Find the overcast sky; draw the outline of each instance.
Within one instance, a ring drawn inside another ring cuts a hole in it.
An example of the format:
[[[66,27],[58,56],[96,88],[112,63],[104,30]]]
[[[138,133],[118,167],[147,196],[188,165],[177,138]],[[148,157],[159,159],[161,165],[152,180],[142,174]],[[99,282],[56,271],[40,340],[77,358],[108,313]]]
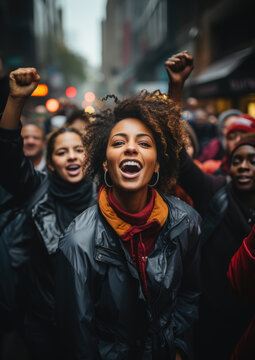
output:
[[[97,66],[101,65],[101,20],[105,18],[106,0],[63,0],[64,8],[64,23],[65,39],[69,48],[85,57],[88,61],[90,65]]]

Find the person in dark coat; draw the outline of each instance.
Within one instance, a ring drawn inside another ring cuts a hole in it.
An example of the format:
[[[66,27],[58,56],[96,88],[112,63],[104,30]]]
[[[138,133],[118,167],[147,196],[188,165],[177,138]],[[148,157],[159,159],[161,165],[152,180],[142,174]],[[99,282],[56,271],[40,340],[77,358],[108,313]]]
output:
[[[255,266],[255,253],[254,248],[255,240],[255,225],[253,225],[252,229],[248,236],[243,241],[240,247],[234,255],[231,260],[228,271],[228,278],[232,289],[235,296],[241,300],[245,304],[254,304],[255,296],[254,286]],[[253,176],[248,175],[248,170],[243,175],[243,181],[244,183],[246,178],[246,187],[255,179],[255,135],[244,138],[238,143],[233,152],[233,163],[246,162],[251,164],[250,166],[253,170]],[[253,317],[249,325],[234,350],[232,355],[231,360],[251,360],[255,358],[255,318]],[[255,195],[250,194],[251,197]]]
[[[228,272],[228,277],[232,288],[235,295],[245,303],[252,303],[254,306],[255,296],[254,285],[255,263],[255,249],[254,245],[255,241],[255,225],[254,225],[249,235],[244,239],[242,244],[231,260]],[[255,357],[255,318],[254,316],[251,322],[235,348],[232,355],[231,360],[253,360]]]
[[[39,76],[34,68],[17,69],[10,74],[10,92],[5,110],[0,121],[0,149],[2,170],[0,176],[0,184],[18,199],[20,203],[25,204],[30,197],[39,192],[40,196],[32,208],[18,233],[21,237],[20,244],[13,236],[16,230],[12,223],[12,228],[5,226],[0,239],[8,244],[11,265],[17,269],[23,280],[21,292],[24,308],[24,316],[23,333],[31,359],[61,359],[65,358],[58,343],[58,330],[56,326],[55,310],[54,255],[58,246],[58,240],[60,235],[76,215],[95,203],[93,185],[85,176],[84,168],[85,152],[82,135],[78,130],[70,128],[62,128],[53,133],[48,140],[47,151],[47,158],[48,174],[36,170],[31,161],[23,152],[23,140],[21,136],[20,114],[26,99],[36,87],[39,80]],[[0,273],[3,281],[5,274]]]
[[[216,176],[206,174],[199,169],[183,149],[180,154],[180,168],[179,183],[192,198],[195,208],[203,218],[201,238],[201,260],[202,292],[199,309],[199,319],[196,325],[195,340],[195,359],[220,360],[230,359],[233,349],[250,322],[253,311],[250,307],[244,305],[237,299],[233,295],[228,284],[227,273],[229,263],[233,255],[240,246],[244,237],[248,235],[255,221],[255,194],[254,177],[252,161],[236,163],[235,157],[229,158],[231,181],[227,184],[225,176]],[[180,101],[181,90],[185,80],[192,69],[192,57],[186,53],[180,53],[178,62],[175,62],[176,56],[168,60],[166,64],[171,84],[171,91],[177,101]]]
[[[200,217],[189,205],[172,196],[165,196],[160,191],[168,192],[175,182],[178,166],[178,154],[185,135],[180,119],[179,107],[160,92],[149,93],[145,91],[131,98],[121,101],[114,99],[117,104],[112,111],[108,110],[89,126],[86,133],[86,145],[89,152],[87,173],[93,178],[97,177],[100,188],[98,204],[84,212],[74,220],[60,240],[57,263],[57,286],[56,295],[58,318],[63,335],[63,339],[69,359],[117,359],[121,360],[162,359],[189,359],[187,336],[193,320],[197,318],[197,302],[199,295],[199,250],[198,243]]]

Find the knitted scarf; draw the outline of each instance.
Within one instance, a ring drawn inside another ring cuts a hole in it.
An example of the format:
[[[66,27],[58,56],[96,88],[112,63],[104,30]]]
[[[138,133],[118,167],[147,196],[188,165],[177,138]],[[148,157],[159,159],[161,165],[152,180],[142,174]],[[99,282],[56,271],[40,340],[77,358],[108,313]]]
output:
[[[154,248],[156,239],[168,216],[168,207],[160,195],[155,189],[151,189],[149,202],[141,212],[134,214],[129,213],[120,208],[120,207],[114,198],[111,190],[106,191],[106,187],[102,187],[99,193],[99,206],[102,214],[124,243],[125,247],[133,260],[133,263],[139,274],[145,297],[148,298],[148,291],[146,279],[146,274],[145,270],[148,257]]]

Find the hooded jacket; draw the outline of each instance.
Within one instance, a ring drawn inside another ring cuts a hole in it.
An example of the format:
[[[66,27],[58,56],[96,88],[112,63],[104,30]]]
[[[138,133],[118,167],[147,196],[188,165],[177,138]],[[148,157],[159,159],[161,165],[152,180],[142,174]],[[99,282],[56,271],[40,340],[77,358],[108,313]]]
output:
[[[149,296],[147,301],[144,296],[138,273],[127,250],[115,232],[106,221],[97,205],[86,210],[71,223],[65,235],[61,237],[57,254],[56,308],[66,354],[68,359],[90,360],[99,359],[108,360],[175,359],[176,348],[187,355],[189,351],[185,335],[191,324],[197,317],[197,302],[199,295],[199,249],[198,242],[200,217],[191,207],[175,197],[164,198],[169,208],[169,215],[156,241],[155,248],[147,259],[146,274]]]

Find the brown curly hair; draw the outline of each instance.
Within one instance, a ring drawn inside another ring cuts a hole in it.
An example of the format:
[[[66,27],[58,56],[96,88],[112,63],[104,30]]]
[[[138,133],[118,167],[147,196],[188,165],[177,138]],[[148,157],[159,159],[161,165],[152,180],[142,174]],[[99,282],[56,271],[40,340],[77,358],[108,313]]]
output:
[[[141,92],[134,96],[125,99],[121,101],[114,95],[108,95],[101,99],[102,103],[107,102],[111,98],[114,102],[114,106],[101,111],[99,114],[94,115],[95,120],[88,126],[86,136],[84,140],[88,155],[85,166],[87,176],[92,180],[97,180],[99,187],[104,183],[104,176],[103,163],[106,159],[106,152],[108,141],[112,128],[120,121],[127,118],[136,118],[143,122],[151,131],[155,140],[157,151],[157,156],[160,167],[160,176],[157,188],[166,193],[170,193],[172,187],[176,182],[179,165],[179,152],[186,141],[186,135],[180,117],[180,107],[176,104],[165,94],[157,90],[151,93],[143,89]]]

